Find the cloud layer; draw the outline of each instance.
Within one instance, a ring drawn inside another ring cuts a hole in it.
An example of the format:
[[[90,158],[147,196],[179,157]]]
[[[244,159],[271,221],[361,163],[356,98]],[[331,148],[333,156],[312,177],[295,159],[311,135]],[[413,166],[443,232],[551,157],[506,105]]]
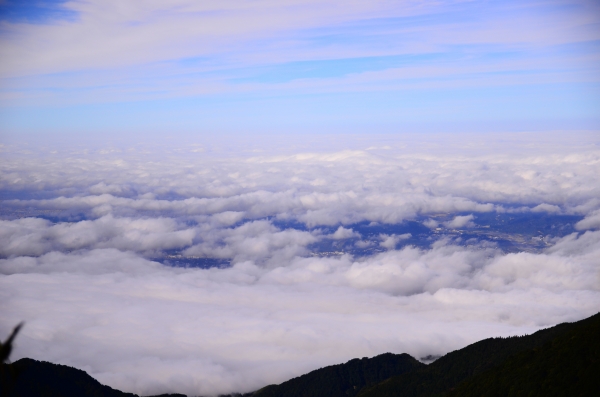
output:
[[[385,138],[328,143],[327,138],[310,138],[309,150],[266,142],[232,147],[216,142],[178,147],[39,147],[5,146],[0,167],[3,199],[0,226],[0,331],[6,333],[17,321],[27,321],[12,358],[26,356],[79,367],[110,386],[142,394],[177,392],[199,395],[250,391],[322,366],[390,351],[420,357],[444,353],[489,336],[522,334],[564,321],[574,321],[595,313],[600,305],[600,233],[597,220],[600,207],[600,152],[582,136],[567,142],[546,137],[546,144],[531,148],[539,137],[527,134],[503,143],[469,138],[467,146],[437,139],[416,141]],[[548,243],[537,251],[507,253],[492,241],[464,240],[459,232],[482,231],[479,218],[488,213],[540,216],[577,216],[573,233],[536,236]],[[431,240],[425,248],[406,244],[421,233],[365,232],[356,225],[395,225],[408,221],[423,225],[424,230],[459,230],[455,234]],[[168,266],[158,260],[168,258],[215,261],[221,265],[208,268]],[[362,257],[345,252],[347,246],[373,248]],[[316,252],[318,244],[329,244],[335,252]]]

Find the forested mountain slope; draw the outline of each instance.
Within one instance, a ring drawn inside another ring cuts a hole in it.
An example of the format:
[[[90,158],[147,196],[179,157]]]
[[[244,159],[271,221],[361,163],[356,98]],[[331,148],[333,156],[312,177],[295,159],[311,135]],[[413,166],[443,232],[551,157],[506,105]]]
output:
[[[527,350],[511,357],[504,361],[500,366],[476,376],[462,383],[453,391],[449,393],[449,397],[492,396],[531,396],[535,395],[552,396],[600,396],[600,316],[596,315],[589,321],[576,323],[574,327],[541,347]]]
[[[537,382],[542,382],[546,376],[542,367],[553,371],[556,381],[551,384],[557,388],[563,387],[562,392],[555,394],[567,393],[567,384],[562,384],[559,379],[581,378],[580,382],[587,384],[600,384],[600,377],[591,376],[588,370],[584,370],[586,363],[595,361],[595,369],[598,365],[597,356],[593,359],[593,352],[597,351],[600,340],[600,332],[596,332],[600,321],[600,313],[576,323],[561,324],[526,336],[506,338],[492,338],[480,341],[464,348],[447,354],[425,368],[388,379],[361,392],[359,397],[410,397],[443,396],[454,390],[453,396],[463,393],[474,393],[471,395],[487,395],[494,392],[486,389],[496,382],[517,391],[521,386],[512,376],[516,373],[526,373],[530,371],[538,377],[527,380],[534,395],[538,395]],[[587,345],[590,350],[584,353],[583,345]],[[503,396],[512,395],[507,392],[498,394]],[[495,378],[501,375],[504,377],[502,381]],[[536,354],[543,350],[544,356]],[[526,379],[525,374],[518,379]],[[546,364],[539,360],[548,360]],[[574,351],[568,350],[577,347]]]
[[[13,397],[139,397],[135,394],[122,392],[100,383],[84,371],[63,365],[23,358],[11,364],[0,364],[0,396]],[[186,397],[183,395],[171,394],[164,397]]]
[[[338,397],[356,396],[365,386],[373,385],[391,377],[412,371],[426,366],[407,354],[396,354],[387,353],[371,358],[353,359],[344,364],[335,365],[322,368],[280,384],[268,386],[252,394],[256,397],[317,397],[321,396]]]

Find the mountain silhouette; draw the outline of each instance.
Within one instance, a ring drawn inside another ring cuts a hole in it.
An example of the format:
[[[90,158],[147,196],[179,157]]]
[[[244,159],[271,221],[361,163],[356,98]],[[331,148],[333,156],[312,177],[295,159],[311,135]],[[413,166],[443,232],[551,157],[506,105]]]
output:
[[[256,397],[316,397],[320,396],[341,397],[355,396],[366,386],[373,385],[391,377],[412,371],[425,366],[410,355],[387,353],[371,358],[354,359],[342,364],[325,367],[277,385],[268,386],[251,394]]]
[[[600,313],[589,318],[575,323],[567,323],[539,331],[533,334],[519,337],[485,339],[461,349],[447,354],[425,368],[388,379],[361,392],[358,397],[402,397],[451,396],[529,396],[572,395],[573,388],[589,391],[598,389],[600,385],[600,377],[592,374],[600,374],[599,350],[600,346]],[[543,381],[552,386],[542,389]],[[554,378],[552,382],[548,378],[550,373]],[[579,395],[596,395],[583,393]],[[522,393],[518,390],[529,390]]]
[[[449,353],[426,366],[407,354],[386,353],[372,358],[354,359],[342,364],[325,367],[276,385],[270,385],[251,393],[228,395],[246,397],[426,397],[433,396],[463,397],[480,396],[583,396],[600,395],[600,313],[589,318],[573,323],[565,323],[524,336],[486,339]],[[71,367],[24,358],[11,364],[1,364],[0,390],[5,397],[138,397],[134,394],[122,392],[101,384],[85,372]],[[183,395],[165,394],[160,397],[183,397]]]

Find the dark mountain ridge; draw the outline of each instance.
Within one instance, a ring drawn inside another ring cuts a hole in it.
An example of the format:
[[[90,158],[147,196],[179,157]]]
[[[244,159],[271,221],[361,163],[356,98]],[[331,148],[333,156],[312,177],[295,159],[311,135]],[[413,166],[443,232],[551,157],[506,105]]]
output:
[[[271,385],[249,394],[256,397],[316,397],[320,396],[341,397],[356,396],[364,387],[376,384],[391,377],[412,371],[426,366],[408,354],[398,354],[387,353],[371,358],[353,359],[344,364],[335,365],[322,368],[292,379],[279,385]]]
[[[407,397],[430,396],[553,396],[570,395],[575,396],[600,395],[600,313],[589,318],[573,323],[565,323],[524,336],[486,339],[449,353],[426,366],[407,354],[386,353],[372,358],[353,359],[345,363],[322,368],[277,385],[270,385],[251,393],[229,396],[258,397],[372,397],[403,396]],[[133,394],[121,392],[101,384],[83,371],[66,366],[22,358],[13,364],[2,364],[0,375],[0,392],[6,397],[37,396],[68,397],[74,396],[113,397],[137,397]],[[183,395],[162,395],[174,397]]]
[[[73,396],[108,397],[137,397],[133,394],[125,393],[101,384],[84,371],[67,366],[40,361],[27,358],[23,358],[11,364],[2,364],[0,375],[2,396],[43,396],[54,397]]]
[[[426,367],[404,375],[393,377],[360,393],[360,397],[389,396],[440,396],[451,390],[465,380],[485,372],[499,365],[511,356],[521,352],[537,348],[559,337],[577,323],[564,323],[529,335],[504,338],[491,338],[480,341],[458,350],[448,353]],[[600,316],[598,315],[584,321],[595,319],[599,320]]]
[[[479,396],[499,397],[504,396],[513,396],[517,397],[534,395],[555,396],[567,395],[572,396],[600,396],[600,318],[597,314],[591,321],[576,323],[565,332],[558,337],[538,348],[529,349],[508,358],[500,365],[489,371],[481,373],[462,383],[447,395],[450,397],[460,396],[464,397]]]

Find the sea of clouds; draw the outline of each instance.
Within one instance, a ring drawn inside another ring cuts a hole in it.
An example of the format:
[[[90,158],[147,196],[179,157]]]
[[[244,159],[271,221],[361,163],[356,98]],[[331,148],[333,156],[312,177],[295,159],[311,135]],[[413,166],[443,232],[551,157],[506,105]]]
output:
[[[1,209],[0,230],[0,331],[5,336],[18,321],[26,321],[12,358],[28,357],[79,367],[109,386],[143,395],[176,392],[199,395],[249,391],[283,381],[322,366],[386,352],[408,353],[416,357],[442,354],[487,337],[525,334],[565,321],[577,321],[600,310],[600,147],[597,133],[579,133],[565,138],[563,134],[468,135],[416,137],[304,137],[297,139],[217,139],[175,144],[7,144],[1,147],[0,168]],[[368,256],[337,255],[326,257],[311,255],[311,246],[322,241],[354,239],[356,246],[369,245],[351,226],[356,223],[393,224],[419,219],[431,229],[439,225],[432,215],[444,213],[452,216],[443,226],[453,228],[477,228],[477,213],[579,214],[574,233],[548,239],[552,244],[539,252],[504,252],[492,244],[460,245],[457,240],[441,238],[427,248],[397,245],[410,235],[380,235],[380,251]],[[231,265],[206,268],[167,266],[154,259],[168,254],[223,260]]]

